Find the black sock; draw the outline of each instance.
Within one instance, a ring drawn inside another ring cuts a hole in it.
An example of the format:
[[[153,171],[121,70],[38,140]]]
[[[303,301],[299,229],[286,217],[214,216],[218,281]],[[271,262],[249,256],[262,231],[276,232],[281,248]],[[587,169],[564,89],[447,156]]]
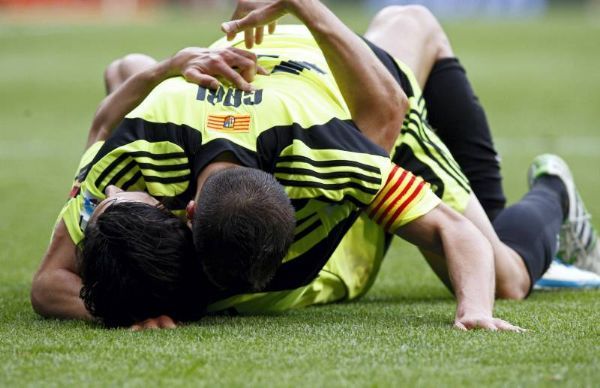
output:
[[[448,148],[462,169],[469,180],[473,190],[490,219],[493,220],[506,205],[506,199],[503,191],[499,160],[492,141],[491,132],[483,109],[474,93],[468,80],[464,69],[456,58],[446,58],[435,63],[424,90],[424,96],[428,112],[429,122],[438,135]]]
[[[568,195],[566,187],[561,179],[555,176],[549,175],[543,175],[536,179],[535,178],[534,187],[540,186],[545,187],[550,190],[558,194],[560,197],[561,208],[563,213],[563,220],[567,217],[569,202]]]
[[[562,205],[566,189],[559,178],[551,176],[546,176],[538,179],[532,189],[518,202],[499,213],[493,225],[501,241],[513,249],[523,258],[530,276],[532,287],[537,280],[541,278],[550,265],[556,253],[558,246],[558,236],[565,214]]]

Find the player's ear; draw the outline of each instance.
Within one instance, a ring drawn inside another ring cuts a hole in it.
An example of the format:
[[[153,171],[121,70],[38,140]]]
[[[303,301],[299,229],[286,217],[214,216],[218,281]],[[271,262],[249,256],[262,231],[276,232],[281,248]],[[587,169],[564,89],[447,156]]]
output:
[[[186,207],[186,211],[187,225],[191,228],[193,218],[195,213],[196,207],[196,203],[194,200],[190,200],[192,201],[189,201]]]

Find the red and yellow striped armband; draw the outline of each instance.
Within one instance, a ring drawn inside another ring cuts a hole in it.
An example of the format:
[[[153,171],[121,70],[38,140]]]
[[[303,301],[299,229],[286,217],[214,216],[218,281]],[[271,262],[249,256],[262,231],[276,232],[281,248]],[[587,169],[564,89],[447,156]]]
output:
[[[400,227],[426,214],[438,205],[442,201],[431,190],[429,185],[423,179],[412,174],[412,173],[394,165],[388,177],[386,184],[366,210],[367,214],[377,223],[387,231],[393,233]]]

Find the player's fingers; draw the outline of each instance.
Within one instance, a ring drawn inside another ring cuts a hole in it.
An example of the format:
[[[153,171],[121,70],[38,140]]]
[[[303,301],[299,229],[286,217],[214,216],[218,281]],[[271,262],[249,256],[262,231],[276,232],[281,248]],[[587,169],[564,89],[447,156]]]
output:
[[[253,31],[252,29],[248,29],[244,31],[245,40],[245,44],[246,48],[250,49],[253,47],[254,43],[254,36]]]
[[[226,63],[231,67],[237,69],[242,77],[248,82],[252,82],[254,79],[257,72],[257,68],[256,57],[251,59],[246,56],[239,55],[236,53],[230,51],[225,59]]]
[[[142,326],[139,324],[135,324],[130,327],[131,332],[132,331],[138,331],[142,330]]]
[[[275,32],[277,24],[277,22],[273,22],[268,25],[268,32],[269,34],[273,34]]]
[[[458,321],[455,321],[454,326],[454,328],[462,331],[466,331],[468,330],[464,325],[464,324]]]
[[[257,73],[263,75],[269,75],[269,73],[266,69],[259,65],[257,65]]]
[[[254,39],[256,44],[258,45],[262,44],[264,36],[264,27],[260,26],[262,27],[257,27],[255,30],[255,37]]]
[[[526,331],[526,329],[521,328],[521,327],[510,324],[510,323],[500,319],[496,319],[494,322],[495,326],[500,330],[505,331],[511,331],[521,333]]]
[[[256,69],[253,73],[254,75],[254,72],[263,75],[268,75],[269,73],[266,69],[261,66],[257,64],[257,58],[256,54],[247,50],[240,49],[235,47],[231,47],[227,49],[227,50],[251,60]],[[252,81],[247,78],[245,78],[249,81]]]
[[[165,315],[158,317],[158,324],[160,328],[172,329],[177,327],[176,323],[175,323],[171,317]]]
[[[142,329],[145,330],[159,329],[158,321],[155,319],[150,319],[148,320],[143,322],[142,325]]]
[[[237,55],[239,55],[247,58],[255,62],[256,62],[257,58],[256,54],[250,51],[242,49],[235,47],[230,47],[226,49],[226,50]]]
[[[251,29],[273,23],[285,13],[281,3],[273,3],[273,4],[251,12],[243,18],[222,23],[221,27],[222,31],[228,34],[235,32],[245,31]]]
[[[226,64],[223,63],[216,66],[217,68],[218,74],[222,75],[226,79],[231,82],[239,89],[246,91],[250,91],[254,88],[238,73],[232,68]]]
[[[203,73],[199,70],[195,68],[187,69],[183,72],[184,78],[189,82],[191,82],[208,89],[214,90],[218,88],[220,84],[218,80],[212,76]]]
[[[498,329],[495,324],[491,321],[486,319],[481,319],[480,321],[479,319],[474,327],[477,327],[492,331],[497,331]]]

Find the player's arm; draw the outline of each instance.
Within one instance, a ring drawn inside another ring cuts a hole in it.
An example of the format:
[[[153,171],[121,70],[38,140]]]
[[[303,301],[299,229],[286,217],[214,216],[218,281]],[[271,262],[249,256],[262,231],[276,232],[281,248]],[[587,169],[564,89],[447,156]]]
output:
[[[79,275],[76,254],[76,248],[67,231],[64,221],[60,220],[56,227],[49,247],[38,270],[34,276],[30,297],[34,311],[40,315],[49,318],[93,320],[92,316],[87,310],[80,296],[80,291],[82,287],[82,281]],[[133,330],[160,328],[173,328],[177,325],[170,317],[161,316],[146,320],[132,326]]]
[[[457,308],[455,318],[455,327],[465,330],[476,328],[483,328],[493,330],[503,330],[520,331],[518,328],[502,320],[493,317],[494,295],[494,260],[492,248],[487,240],[475,226],[467,219],[442,203],[430,212],[398,229],[396,234],[421,248],[445,257],[450,278],[457,301]]]
[[[521,331],[521,329],[506,322],[493,317],[495,281],[493,249],[484,235],[465,217],[441,202],[422,179],[401,168],[394,166],[384,186],[372,202],[365,210],[372,219],[388,231],[396,234],[426,251],[437,254],[445,258],[452,287],[457,299],[455,326],[461,329],[483,328],[497,330]]]
[[[182,49],[172,57],[154,64],[131,76],[112,93],[105,97],[97,110],[88,135],[87,147],[98,141],[104,140],[109,137],[113,130],[125,116],[145,99],[155,86],[171,77],[182,75],[189,81],[210,89],[216,89],[219,85],[218,76],[234,84],[239,89],[248,91],[252,89],[251,83],[257,73],[266,74],[265,70],[257,66],[255,54],[236,48],[216,49],[192,48]]]
[[[271,24],[287,13],[293,14],[308,27],[323,52],[343,96],[349,108],[352,118],[356,124],[367,137],[390,153],[399,134],[408,106],[408,100],[401,88],[365,43],[336,17],[331,11],[318,0],[284,0],[268,1],[240,0],[239,3],[248,3],[245,10],[252,4],[256,5],[253,10],[240,19],[223,23],[222,28],[231,40],[237,32],[246,31],[246,44],[252,41],[252,33],[247,32]]]
[[[82,300],[79,296],[82,284],[77,268],[76,248],[67,231],[64,221],[60,220],[56,227],[51,242],[39,268],[33,279],[31,293],[31,301],[34,311],[45,317],[92,320],[91,316],[86,309]]]

